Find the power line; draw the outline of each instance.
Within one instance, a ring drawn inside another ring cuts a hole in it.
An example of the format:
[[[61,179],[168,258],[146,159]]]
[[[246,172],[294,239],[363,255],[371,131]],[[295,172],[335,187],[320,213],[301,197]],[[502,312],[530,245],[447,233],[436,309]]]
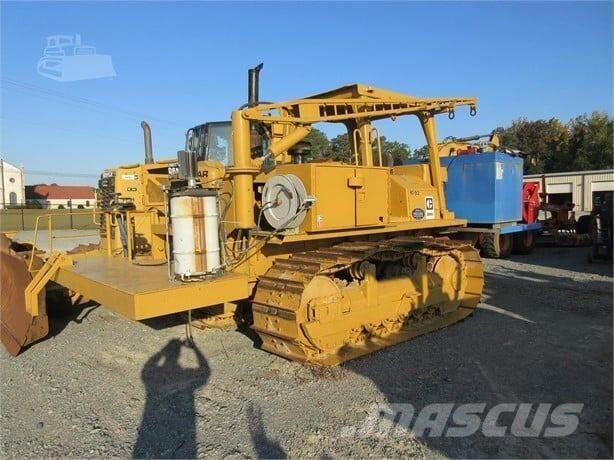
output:
[[[19,93],[38,98],[42,100],[65,104],[77,110],[85,109],[91,112],[107,116],[111,115],[115,116],[119,116],[127,119],[139,121],[148,117],[140,117],[119,113],[114,113],[104,109],[105,108],[97,108],[93,106],[88,106],[84,107],[75,101],[66,100],[59,98],[50,97],[44,94],[38,94],[34,92],[30,92],[22,88],[16,87],[13,90]],[[157,126],[157,129],[176,131],[179,128],[168,126]]]
[[[50,96],[68,100],[73,102],[90,106],[101,109],[122,113],[135,118],[140,119],[144,118],[157,121],[178,127],[182,127],[182,126],[174,122],[155,117],[148,116],[127,110],[123,108],[104,103],[94,100],[79,96],[70,95],[56,90],[47,89],[33,84],[22,82],[10,78],[4,77],[1,79],[10,85],[27,90]]]
[[[44,99],[55,98],[61,99],[62,101],[85,106],[96,111],[110,111],[123,114],[123,115],[137,120],[146,119],[159,122],[164,123],[173,127],[183,129],[185,127],[175,122],[130,111],[120,107],[83,97],[71,95],[54,90],[44,88],[28,83],[23,82],[2,76],[2,81],[18,91],[24,92],[30,92],[39,97]]]
[[[75,135],[80,135],[80,133],[75,130],[60,126],[56,126],[29,120],[17,118],[8,118],[0,115],[0,119],[11,122],[24,123],[28,125],[35,125],[48,128],[54,130],[60,130]],[[89,137],[93,136],[104,140],[124,142],[133,144],[139,141],[137,137],[132,140],[124,138],[120,138],[112,136],[100,135],[98,131],[93,134],[87,133],[81,133]]]

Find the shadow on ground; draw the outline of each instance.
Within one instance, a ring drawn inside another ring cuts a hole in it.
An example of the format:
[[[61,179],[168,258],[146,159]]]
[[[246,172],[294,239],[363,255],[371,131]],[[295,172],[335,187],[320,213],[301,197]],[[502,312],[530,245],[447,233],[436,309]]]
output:
[[[71,304],[70,300],[63,293],[60,295],[47,295],[46,303],[49,325],[49,332],[46,336],[35,342],[29,344],[22,349],[21,353],[25,353],[39,342],[53,338],[60,334],[71,322],[81,324],[95,310],[100,307],[100,304],[90,300],[81,301],[74,305]]]
[[[508,429],[504,437],[489,438],[479,433],[465,438],[425,437],[420,438],[428,447],[451,457],[477,458],[492,457],[571,457],[612,458],[612,282],[572,282],[567,278],[550,277],[529,272],[509,270],[506,274],[486,274],[486,305],[462,322],[355,361],[347,362],[344,367],[373,381],[389,403],[410,403],[419,411],[430,403],[486,403],[487,409],[499,403],[547,403],[584,403],[578,429],[573,435],[561,438],[522,438],[511,436]]]
[[[157,353],[148,360],[142,370],[141,375],[146,391],[146,400],[136,443],[133,450],[133,458],[195,458],[197,454],[195,392],[207,383],[210,375],[210,368],[204,356],[196,346],[187,345],[177,339],[172,339]],[[179,363],[181,352],[194,354],[197,364],[195,368],[184,368]]]
[[[275,459],[286,458],[286,453],[278,442],[268,437],[267,435],[260,408],[252,403],[249,403],[247,407],[247,415],[250,434],[254,448],[257,452],[258,458],[269,459]]]
[[[564,269],[574,272],[595,274],[605,276],[612,276],[613,270],[613,265],[612,261],[599,261],[589,262],[588,257],[591,250],[591,246],[572,247],[574,248],[540,244],[534,249],[533,253],[524,255],[515,254],[510,257],[510,260],[523,263],[557,269]]]
[[[100,307],[100,304],[90,300],[87,300],[74,305],[64,302],[60,304],[52,301],[47,303],[47,307],[49,318],[49,337],[54,337],[61,333],[71,322],[79,324],[86,320],[91,313]]]

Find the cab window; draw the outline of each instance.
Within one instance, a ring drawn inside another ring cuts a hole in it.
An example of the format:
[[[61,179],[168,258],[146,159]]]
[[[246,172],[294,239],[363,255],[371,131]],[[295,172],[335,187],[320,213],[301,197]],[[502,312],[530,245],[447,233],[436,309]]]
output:
[[[225,166],[229,166],[233,164],[231,133],[231,122],[225,122],[223,123],[208,124],[205,159],[211,161],[217,161],[221,163]]]

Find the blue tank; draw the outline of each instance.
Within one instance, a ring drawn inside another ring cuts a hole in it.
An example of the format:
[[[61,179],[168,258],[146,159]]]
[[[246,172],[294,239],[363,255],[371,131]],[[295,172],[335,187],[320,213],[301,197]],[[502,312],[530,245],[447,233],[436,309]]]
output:
[[[441,158],[441,163],[447,170],[448,179],[444,186],[448,209],[454,212],[456,217],[468,220],[469,223],[482,224],[491,224],[520,221],[522,217],[522,203],[523,159],[499,152],[490,152],[447,157]]]

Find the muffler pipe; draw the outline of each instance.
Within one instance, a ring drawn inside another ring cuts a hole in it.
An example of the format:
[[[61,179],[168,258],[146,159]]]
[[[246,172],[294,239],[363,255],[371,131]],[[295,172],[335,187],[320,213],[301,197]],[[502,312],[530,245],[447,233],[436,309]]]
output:
[[[259,103],[259,74],[263,67],[263,63],[261,63],[255,67],[248,70],[248,106],[253,107]]]
[[[154,163],[154,159],[152,149],[152,142],[151,129],[147,122],[141,121],[141,126],[143,130],[144,139],[145,157],[145,161],[144,159],[145,164],[149,164]]]

